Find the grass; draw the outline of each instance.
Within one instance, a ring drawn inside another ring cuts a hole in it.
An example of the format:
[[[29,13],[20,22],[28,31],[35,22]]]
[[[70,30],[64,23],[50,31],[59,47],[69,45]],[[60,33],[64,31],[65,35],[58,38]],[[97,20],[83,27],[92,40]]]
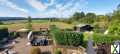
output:
[[[36,25],[49,25],[50,24],[50,25],[56,25],[58,27],[62,29],[65,29],[65,28],[70,28],[70,29],[73,28],[74,25],[73,24],[68,24],[63,22],[51,22],[49,23],[49,21],[48,20],[32,20],[32,24],[33,26],[36,26]],[[27,23],[26,23],[27,21],[25,20],[24,21],[22,20],[22,21],[20,21],[18,20],[18,21],[13,21],[13,22],[12,21],[8,21],[8,22],[6,21],[4,23],[7,22],[8,24],[5,24],[5,25],[0,25],[0,27],[8,27],[9,29],[21,29],[21,28],[26,28],[27,25]],[[9,23],[10,22],[10,23]]]
[[[32,23],[46,23],[50,20],[32,20]]]

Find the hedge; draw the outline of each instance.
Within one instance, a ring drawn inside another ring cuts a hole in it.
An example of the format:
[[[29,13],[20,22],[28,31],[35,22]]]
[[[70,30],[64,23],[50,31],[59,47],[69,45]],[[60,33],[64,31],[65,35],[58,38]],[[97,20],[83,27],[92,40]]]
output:
[[[97,44],[105,43],[110,44],[111,44],[115,41],[120,40],[120,36],[108,35],[98,34],[94,34],[93,37],[94,42]]]
[[[69,45],[74,46],[78,46],[83,44],[83,38],[84,38],[82,33],[75,32],[69,31],[62,31],[58,28],[56,27],[52,27],[51,30],[52,35],[58,44],[63,45]]]
[[[4,39],[2,38],[8,37],[9,34],[8,29],[7,27],[0,27],[0,40]]]

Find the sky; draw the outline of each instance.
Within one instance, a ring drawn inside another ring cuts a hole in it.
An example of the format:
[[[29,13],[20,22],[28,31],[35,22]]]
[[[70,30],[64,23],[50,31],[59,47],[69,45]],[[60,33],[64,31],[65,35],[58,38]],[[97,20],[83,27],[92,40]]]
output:
[[[64,17],[64,18],[72,16],[75,12],[82,12],[82,11],[86,13],[91,12],[96,13],[98,15],[109,13],[113,12],[113,9],[114,11],[119,3],[120,5],[120,1],[118,0],[0,0],[0,17],[29,17],[27,16],[36,17],[41,17],[39,18],[48,17]]]

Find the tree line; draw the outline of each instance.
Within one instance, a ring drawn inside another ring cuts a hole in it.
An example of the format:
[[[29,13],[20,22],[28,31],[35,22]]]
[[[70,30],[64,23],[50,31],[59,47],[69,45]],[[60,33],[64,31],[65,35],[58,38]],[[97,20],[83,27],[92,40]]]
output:
[[[69,22],[74,23],[74,22],[86,24],[90,24],[94,26],[96,28],[94,30],[97,32],[102,32],[106,30],[109,30],[109,33],[116,34],[116,35],[120,34],[120,5],[118,5],[116,9],[116,10],[113,11],[113,13],[108,13],[104,15],[98,15],[94,13],[86,13],[86,14],[83,12],[77,12],[72,15],[68,20]]]

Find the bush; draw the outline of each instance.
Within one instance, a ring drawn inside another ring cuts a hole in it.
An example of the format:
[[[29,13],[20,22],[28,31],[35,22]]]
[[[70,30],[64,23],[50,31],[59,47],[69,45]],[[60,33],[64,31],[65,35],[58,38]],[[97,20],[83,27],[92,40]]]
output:
[[[69,31],[61,31],[59,28],[55,27],[53,28],[52,26],[51,31],[52,35],[58,44],[62,45],[66,45],[77,46],[82,45],[83,41],[83,37],[84,38],[82,33],[73,32]]]
[[[4,23],[0,21],[0,25],[3,25]]]
[[[8,29],[7,27],[0,27],[0,40],[4,39],[2,38],[8,37],[9,34]]]
[[[85,42],[81,45],[85,48],[87,48],[88,41],[84,41]]]
[[[115,41],[120,40],[120,36],[108,35],[98,34],[94,34],[93,37],[94,42],[97,44],[105,43],[110,44],[114,42],[112,41]]]
[[[64,40],[62,41],[66,43],[66,45],[78,46],[83,44],[83,38],[84,38],[82,33],[73,32],[67,31],[63,31],[61,34],[61,38],[62,36],[64,37],[60,39],[62,40],[60,41]]]
[[[30,54],[41,54],[40,48],[38,47],[32,47],[30,50]]]
[[[19,35],[17,32],[11,32],[10,35],[12,38],[16,38],[20,36]]]
[[[60,49],[56,49],[55,54],[62,54],[61,50]]]

